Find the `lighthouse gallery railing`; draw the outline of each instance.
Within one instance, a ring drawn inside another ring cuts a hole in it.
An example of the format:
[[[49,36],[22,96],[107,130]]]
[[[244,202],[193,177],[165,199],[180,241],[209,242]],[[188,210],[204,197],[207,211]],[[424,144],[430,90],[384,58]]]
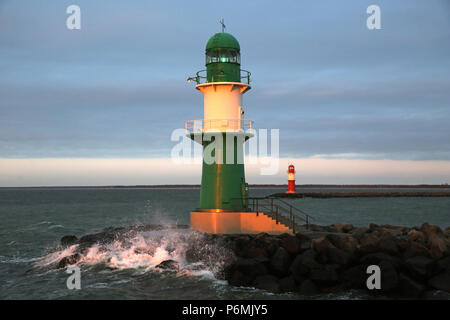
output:
[[[242,120],[230,119],[213,119],[211,120],[189,120],[185,122],[185,128],[188,133],[198,133],[220,131],[218,132],[235,131],[239,131],[241,130],[249,132],[253,131],[253,123],[251,120],[247,120],[241,119]]]
[[[200,84],[205,83],[207,82],[206,71],[207,70],[201,70],[196,73],[196,75],[192,77],[188,77],[187,80],[189,82],[194,81],[197,85]],[[241,74],[240,78],[243,83],[248,83],[246,84],[250,85],[251,77],[251,72],[243,69],[241,69]]]

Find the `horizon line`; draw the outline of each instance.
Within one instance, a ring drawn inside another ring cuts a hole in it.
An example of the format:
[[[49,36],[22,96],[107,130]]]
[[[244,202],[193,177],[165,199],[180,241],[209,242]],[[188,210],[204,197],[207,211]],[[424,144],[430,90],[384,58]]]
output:
[[[34,186],[22,186],[0,187],[0,190],[11,189],[177,189],[196,188],[200,188],[200,184],[157,184],[153,185],[95,185],[97,186],[76,185]],[[300,185],[296,185],[296,188],[307,188],[305,187],[314,188],[431,188],[450,189],[450,184],[302,184]],[[287,188],[287,184],[249,184],[249,187],[258,188]]]

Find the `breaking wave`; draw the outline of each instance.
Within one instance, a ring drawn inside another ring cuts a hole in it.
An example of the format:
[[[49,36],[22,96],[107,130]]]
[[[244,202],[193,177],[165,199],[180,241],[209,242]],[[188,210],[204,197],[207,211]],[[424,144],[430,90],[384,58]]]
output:
[[[103,238],[112,238],[113,231],[99,233],[94,243],[85,243],[81,237],[79,243],[64,247],[59,247],[53,249],[33,263],[34,268],[61,268],[61,262],[66,258],[77,257],[70,264],[86,266],[101,266],[107,269],[133,269],[144,273],[149,272],[170,272],[177,276],[197,276],[205,278],[216,279],[231,256],[231,251],[207,242],[203,234],[192,232],[188,229],[166,229],[143,231],[136,231],[136,227],[120,233],[120,235],[114,234],[114,238],[109,241]],[[167,268],[160,265],[165,262],[170,262],[171,267]],[[193,256],[198,256],[199,251],[203,253],[201,259]]]

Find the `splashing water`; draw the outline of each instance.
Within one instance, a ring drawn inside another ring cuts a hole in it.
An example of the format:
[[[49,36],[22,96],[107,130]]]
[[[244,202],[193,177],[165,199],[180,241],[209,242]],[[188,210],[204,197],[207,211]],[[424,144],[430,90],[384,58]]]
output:
[[[121,270],[132,269],[144,272],[161,272],[166,271],[156,266],[167,260],[175,261],[179,267],[175,272],[175,276],[197,276],[212,279],[222,270],[231,253],[225,249],[205,242],[202,235],[188,230],[170,229],[130,232],[124,236],[106,243],[97,243],[83,248],[83,244],[77,244],[64,248],[57,248],[45,255],[33,264],[37,268],[54,267],[62,259],[76,254],[80,255],[76,265],[97,266],[103,266],[109,269],[116,269]],[[188,262],[186,258],[187,253],[193,243],[197,246],[201,246],[204,251],[205,247],[209,252],[203,257],[205,261]]]

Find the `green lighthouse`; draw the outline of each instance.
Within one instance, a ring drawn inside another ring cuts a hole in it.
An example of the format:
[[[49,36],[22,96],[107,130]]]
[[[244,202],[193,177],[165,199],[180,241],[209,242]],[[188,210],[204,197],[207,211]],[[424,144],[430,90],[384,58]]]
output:
[[[274,222],[269,217],[250,211],[247,201],[248,195],[248,185],[245,180],[244,161],[244,142],[253,136],[253,125],[252,121],[244,119],[243,94],[250,89],[250,72],[241,69],[240,44],[234,36],[224,31],[213,35],[208,41],[205,48],[206,70],[199,71],[195,76],[187,79],[196,82],[196,88],[204,95],[204,118],[200,120],[190,120],[186,122],[186,132],[189,137],[203,146],[202,176],[199,207],[191,212],[191,229],[214,233],[235,233],[279,230],[280,226]]]
[[[250,138],[254,136],[253,125],[252,121],[244,119],[243,95],[250,89],[250,72],[241,69],[240,44],[234,36],[224,31],[224,26],[222,20],[222,32],[214,34],[207,42],[205,50],[205,60],[206,70],[201,70],[187,80],[196,82],[196,89],[202,93],[204,98],[204,115],[202,120],[187,120],[185,126],[187,136],[196,142],[201,144],[203,148],[202,175],[199,207],[190,212],[190,225],[192,230],[218,234],[255,233],[263,232],[277,234],[293,232],[295,224],[291,207],[289,222],[281,222],[278,210],[279,206],[274,206],[273,201],[260,206],[255,202],[258,198],[248,198],[248,185],[245,180],[244,159],[244,143]]]
[[[196,88],[204,94],[204,119],[187,121],[186,128],[191,138],[202,143],[204,149],[202,171],[202,177],[199,210],[210,211],[233,211],[246,209],[247,185],[245,181],[243,150],[243,143],[251,136],[252,122],[243,119],[244,110],[242,104],[242,94],[250,89],[249,83],[250,73],[240,69],[240,46],[235,37],[228,33],[222,32],[212,36],[207,43],[205,52],[206,60],[206,70],[199,71],[196,76],[188,79],[197,82]],[[207,156],[213,157],[214,161],[207,160]],[[241,82],[241,78],[245,78],[247,83]],[[246,75],[241,77],[241,72]]]

